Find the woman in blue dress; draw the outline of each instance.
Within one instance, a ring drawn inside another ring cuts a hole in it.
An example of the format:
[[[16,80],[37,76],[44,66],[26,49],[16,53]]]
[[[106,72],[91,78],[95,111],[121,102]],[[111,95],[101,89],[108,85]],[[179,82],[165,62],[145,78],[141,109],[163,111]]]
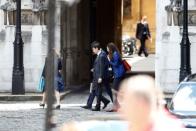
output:
[[[115,45],[114,43],[109,43],[107,46],[108,55],[108,59],[112,67],[114,78],[112,88],[113,86],[114,92],[114,96],[115,94],[114,100],[115,98],[113,108],[111,111],[114,112],[112,111],[117,111],[119,107],[120,106],[118,101],[117,98],[117,94],[119,89],[119,85],[125,73],[125,70],[123,65],[122,60],[120,53],[118,49]]]
[[[57,66],[55,80],[55,88],[54,86],[55,90],[56,106],[55,108],[58,109],[60,109],[60,92],[64,91],[64,82],[62,76],[62,64],[60,56],[54,48],[55,56],[55,57],[57,61],[56,64],[57,62]],[[40,106],[44,108],[46,101],[46,97],[45,86],[43,90],[42,94],[43,92],[42,103],[41,101]],[[46,81],[46,66],[45,66],[47,62],[46,63],[47,59],[48,58],[46,58],[44,67],[42,75]]]

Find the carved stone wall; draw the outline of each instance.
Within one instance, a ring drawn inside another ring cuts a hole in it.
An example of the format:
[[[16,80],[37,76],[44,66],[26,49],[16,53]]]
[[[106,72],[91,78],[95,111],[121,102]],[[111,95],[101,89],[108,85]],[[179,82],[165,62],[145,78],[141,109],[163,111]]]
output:
[[[83,0],[79,3],[75,4],[71,6],[66,5],[59,5],[60,3],[57,4],[58,7],[56,19],[57,20],[56,29],[56,37],[55,35],[56,43],[56,47],[61,49],[61,51],[63,58],[63,69],[66,86],[79,85],[89,83],[90,71],[90,50],[89,17],[89,9],[87,5],[89,4],[89,0]],[[43,14],[39,12],[33,12],[31,9],[23,7],[22,18],[22,35],[24,43],[24,57],[25,79],[25,87],[27,92],[35,92],[38,85],[40,76],[43,68],[44,63],[44,59],[46,55],[47,51],[47,31],[46,26],[42,25],[43,20]],[[5,23],[0,22],[0,53],[1,51],[0,60],[0,92],[10,92],[11,88],[13,60],[13,43],[15,35],[15,26],[8,26],[3,24]],[[4,16],[3,10],[0,11],[0,16]],[[36,13],[37,19],[34,18]],[[44,23],[46,23],[46,19],[44,19]],[[58,10],[60,6],[61,10]],[[45,9],[45,13],[48,12]],[[46,16],[44,13],[44,18]],[[39,22],[35,24],[34,22]]]
[[[166,5],[165,8],[165,9],[167,13],[167,22],[168,26],[173,26],[171,25],[178,26],[182,26],[183,22],[183,4],[182,0],[170,0],[170,4]],[[196,1],[194,0],[189,0],[188,3],[189,7],[188,8],[188,22],[189,26],[196,26]]]
[[[16,21],[15,17],[16,19],[16,4],[15,0],[3,0],[1,1],[0,2],[0,9],[4,11],[4,23],[6,26],[9,22],[9,25],[13,25]],[[8,18],[8,22],[7,20]]]
[[[46,25],[47,9],[47,4],[48,0],[22,0],[21,3],[21,19],[22,25]],[[16,21],[16,4],[15,0],[7,0],[5,1],[0,3],[0,10],[1,8],[4,12],[4,25],[15,25]]]

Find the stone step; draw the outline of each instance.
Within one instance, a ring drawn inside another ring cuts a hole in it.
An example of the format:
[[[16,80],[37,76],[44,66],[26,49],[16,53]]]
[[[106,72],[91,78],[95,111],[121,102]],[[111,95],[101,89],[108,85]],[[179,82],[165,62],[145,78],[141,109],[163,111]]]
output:
[[[40,93],[27,93],[24,95],[13,95],[10,93],[0,93],[0,101],[40,101],[42,98],[42,94]],[[62,99],[68,94],[72,91],[69,90],[67,91],[66,91],[62,93],[61,94],[61,99]]]

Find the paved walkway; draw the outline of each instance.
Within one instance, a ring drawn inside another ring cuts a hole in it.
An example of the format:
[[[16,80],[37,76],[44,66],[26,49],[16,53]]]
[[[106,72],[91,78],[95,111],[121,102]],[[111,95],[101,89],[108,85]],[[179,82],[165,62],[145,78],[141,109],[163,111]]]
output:
[[[14,101],[0,101],[0,131],[42,131],[44,130],[44,126],[46,110],[39,107],[39,105],[40,101],[32,101],[28,102],[28,101],[24,102]],[[119,119],[118,114],[114,113],[107,112],[103,110],[100,112],[95,112],[88,110],[83,109],[79,106],[82,106],[86,104],[87,99],[89,92],[87,91],[82,91],[70,94],[69,94],[65,96],[64,100],[61,101],[61,109],[59,110],[54,110],[54,120],[57,124],[58,127],[53,130],[58,131],[60,126],[62,126],[63,123],[68,122],[74,121],[95,120],[114,120]],[[112,106],[111,102],[107,110]]]
[[[132,71],[145,71],[143,72],[147,71],[151,71],[154,72],[155,70],[155,56],[154,54],[151,54],[147,57],[143,57],[145,56],[141,57],[137,56],[139,55],[135,55],[128,57],[124,57],[124,59],[126,59],[128,63],[132,66]]]
[[[0,131],[44,131],[45,117],[46,113],[46,109],[40,108],[39,105],[40,101],[20,101],[22,102],[16,101],[0,101]],[[107,112],[104,110],[99,111],[101,112],[95,112],[88,110],[83,109],[79,106],[85,105],[89,94],[88,90],[84,91],[80,91],[69,94],[67,94],[61,102],[61,109],[59,110],[55,110],[53,111],[54,117],[54,122],[57,123],[57,128],[54,129],[54,131],[59,131],[59,127],[60,127],[65,123],[73,121],[77,121],[96,120],[106,121],[111,120],[120,120],[120,118],[118,114],[117,113]],[[110,109],[112,105],[112,103],[110,103],[106,110]],[[108,96],[104,94],[107,98]]]

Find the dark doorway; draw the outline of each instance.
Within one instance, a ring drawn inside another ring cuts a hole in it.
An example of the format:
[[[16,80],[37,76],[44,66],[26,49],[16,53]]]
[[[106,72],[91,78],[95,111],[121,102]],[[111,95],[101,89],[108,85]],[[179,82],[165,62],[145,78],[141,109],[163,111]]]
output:
[[[95,41],[99,41],[101,44],[103,49],[105,49],[107,44],[110,42],[114,42],[121,50],[121,43],[122,31],[121,12],[121,0],[90,0],[90,38],[91,42],[97,40]]]
[[[96,0],[90,0],[90,43],[91,43],[96,40],[96,16],[97,18],[96,12],[96,8],[97,10],[96,5]]]

